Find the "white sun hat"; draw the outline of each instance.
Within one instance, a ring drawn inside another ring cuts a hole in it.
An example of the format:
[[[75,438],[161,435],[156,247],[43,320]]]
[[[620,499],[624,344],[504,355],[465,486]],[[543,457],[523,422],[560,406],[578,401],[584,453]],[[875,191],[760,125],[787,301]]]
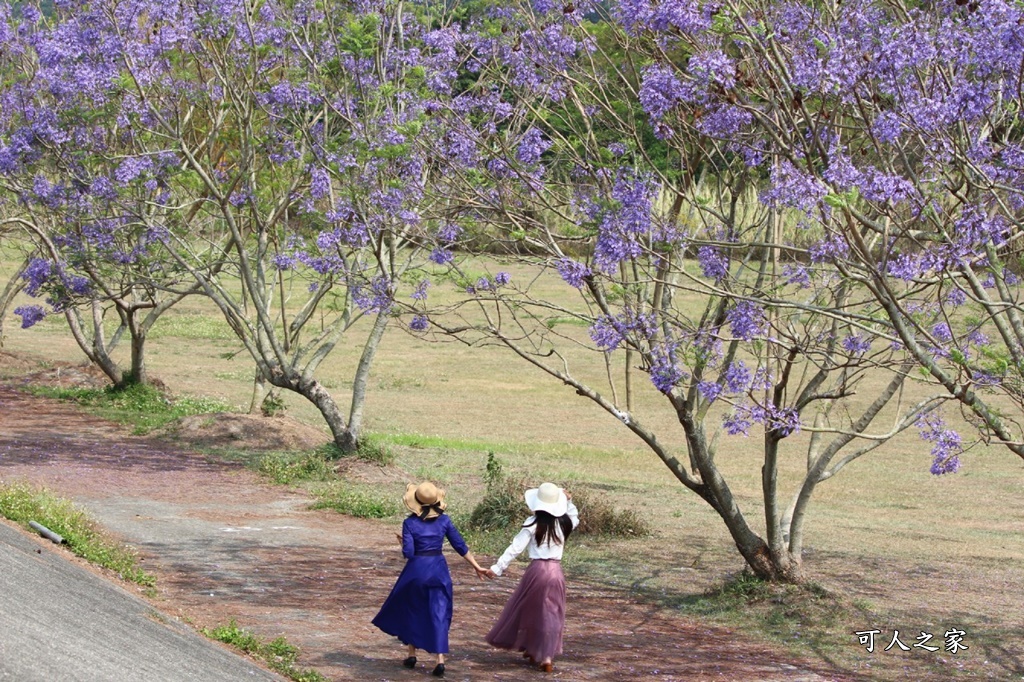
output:
[[[531,512],[544,511],[556,517],[566,514],[568,506],[568,499],[564,491],[553,483],[544,482],[538,488],[526,490],[525,501]]]

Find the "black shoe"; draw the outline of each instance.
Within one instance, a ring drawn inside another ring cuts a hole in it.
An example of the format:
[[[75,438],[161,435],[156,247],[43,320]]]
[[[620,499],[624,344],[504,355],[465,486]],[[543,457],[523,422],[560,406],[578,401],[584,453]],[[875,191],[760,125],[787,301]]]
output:
[[[417,658],[415,656],[411,656],[403,660],[402,665],[407,668],[414,668],[417,662]]]
[[[441,663],[436,665],[431,674],[436,677],[444,677],[445,673],[445,664]]]

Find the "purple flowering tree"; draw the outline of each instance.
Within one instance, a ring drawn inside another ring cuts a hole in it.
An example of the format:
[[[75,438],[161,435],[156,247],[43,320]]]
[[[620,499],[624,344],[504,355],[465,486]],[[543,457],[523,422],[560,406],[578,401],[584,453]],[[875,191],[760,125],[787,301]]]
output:
[[[9,295],[20,289],[43,301],[14,309],[28,328],[52,313],[63,314],[81,350],[119,387],[133,382],[146,383],[145,340],[157,318],[185,296],[198,290],[197,284],[170,263],[160,263],[154,248],[160,246],[145,214],[168,213],[152,200],[174,157],[137,157],[141,143],[106,116],[116,99],[115,70],[109,59],[111,36],[97,35],[92,14],[47,20],[31,5],[23,5],[17,20],[7,4],[0,8],[0,69],[5,74],[0,90],[0,190],[6,205],[1,223],[7,233],[24,236],[18,243],[26,261],[0,302],[6,311]],[[124,335],[130,339],[130,366],[124,368],[112,352]]]
[[[750,569],[768,580],[799,580],[805,518],[816,486],[906,429],[915,429],[932,446],[932,472],[954,472],[965,444],[942,420],[938,407],[956,400],[971,406],[993,435],[1000,418],[975,392],[970,399],[949,380],[983,370],[987,389],[994,386],[992,361],[982,362],[985,331],[996,327],[995,314],[1015,315],[1015,290],[986,307],[979,302],[1013,277],[1000,259],[1011,218],[996,218],[996,204],[967,206],[950,191],[972,192],[972,183],[935,175],[951,157],[968,150],[948,144],[931,149],[918,132],[896,150],[872,136],[908,83],[859,95],[864,64],[874,64],[888,45],[881,34],[902,40],[916,12],[894,6],[814,7],[798,3],[629,2],[612,3],[610,17],[596,22],[590,6],[537,3],[493,10],[472,62],[484,90],[523,105],[492,118],[476,117],[466,135],[489,175],[468,175],[462,188],[499,244],[578,292],[576,304],[539,296],[535,281],[475,288],[465,305],[431,320],[437,329],[472,343],[502,345],[601,407],[639,437],[685,486],[706,501],[722,518]],[[734,438],[755,439],[760,453],[761,523],[752,523],[719,463]],[[974,304],[973,315],[952,314],[951,281],[967,282],[949,269],[954,244],[970,253],[972,267],[985,269],[992,281],[953,288]],[[656,432],[646,417],[658,400],[671,409],[679,430]],[[604,373],[574,367],[571,354],[581,348],[603,355]],[[865,42],[832,64],[826,56],[840,35]],[[924,260],[934,267],[901,281],[891,262]],[[950,3],[942,17],[970,25],[975,10]],[[795,485],[782,486],[779,472],[797,460],[803,471]],[[917,187],[939,191],[916,209],[906,202]],[[947,79],[910,72],[904,76],[920,89]],[[1003,56],[989,60],[979,73],[990,74]],[[949,211],[956,215],[942,230],[939,225]],[[908,110],[906,125],[921,118]],[[842,67],[857,71],[845,81]]]
[[[869,296],[881,307],[873,316],[930,381],[958,402],[980,441],[1002,445],[1024,458],[1022,334],[1019,280],[1021,265],[1019,244],[1024,165],[1019,124],[1022,84],[1019,62],[1024,51],[1024,12],[1015,3],[950,1],[918,6],[911,3],[858,1],[835,6],[795,2],[710,4],[674,2],[657,7],[633,0],[622,3],[618,19],[630,39],[652,41],[655,61],[642,72],[638,93],[647,114],[664,137],[677,140],[694,132],[760,172],[759,197],[791,213],[806,232],[803,238],[783,245],[794,273],[812,283],[810,264],[861,296]],[[921,436],[933,444],[934,473],[956,472],[963,445],[958,434],[930,418],[919,423]]]
[[[1018,122],[1023,84],[1019,63],[1024,50],[1024,14],[1018,4],[1003,1],[965,2],[953,0],[920,7],[901,3],[845,2],[841,10],[791,3],[768,7],[755,19],[755,6],[729,8],[734,22],[728,44],[733,81],[714,94],[714,105],[743,111],[747,123],[721,138],[759,152],[770,180],[764,192],[800,212],[816,235],[806,253],[878,302],[891,336],[935,384],[957,400],[980,440],[1001,445],[1024,458],[1022,333],[1019,282],[1024,151]],[[958,433],[930,418],[919,423],[921,436],[933,444],[934,473],[955,472],[964,446]]]
[[[428,294],[427,269],[451,259],[450,246],[461,237],[457,215],[435,198],[433,157],[449,136],[432,115],[452,92],[458,35],[443,7],[404,3],[258,2],[223,0],[190,4],[100,0],[88,3],[59,3],[50,30],[82,37],[60,59],[83,70],[95,107],[82,102],[77,115],[118,143],[110,185],[131,187],[145,200],[132,222],[159,252],[159,267],[180,274],[186,286],[196,286],[215,303],[267,382],[305,397],[320,410],[341,449],[356,448],[369,373],[379,342],[391,321],[408,311],[411,331],[423,331],[425,318],[413,314]],[[353,371],[353,390],[347,414],[316,377],[317,369],[346,334],[361,334],[362,357]],[[11,137],[0,141],[0,167],[6,157],[22,163],[37,152]],[[7,17],[3,25],[16,33],[30,28]],[[172,287],[143,280],[159,291]]]

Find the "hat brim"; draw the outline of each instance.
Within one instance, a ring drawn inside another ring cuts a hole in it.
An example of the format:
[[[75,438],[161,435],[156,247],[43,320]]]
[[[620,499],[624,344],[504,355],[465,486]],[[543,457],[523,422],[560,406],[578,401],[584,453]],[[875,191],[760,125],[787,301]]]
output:
[[[557,501],[553,503],[545,503],[539,499],[539,488],[528,489],[524,495],[526,503],[530,510],[534,512],[541,511],[547,512],[553,516],[560,517],[567,513],[568,503],[568,499],[563,490],[559,489],[559,497]]]
[[[403,502],[409,511],[418,516],[421,515],[424,507],[415,497],[418,484],[408,484],[406,493],[403,496]],[[441,511],[445,510],[447,505],[445,499],[446,492],[442,489],[438,488],[438,500],[437,505]],[[440,515],[435,509],[431,509],[426,516],[427,519],[435,518]]]

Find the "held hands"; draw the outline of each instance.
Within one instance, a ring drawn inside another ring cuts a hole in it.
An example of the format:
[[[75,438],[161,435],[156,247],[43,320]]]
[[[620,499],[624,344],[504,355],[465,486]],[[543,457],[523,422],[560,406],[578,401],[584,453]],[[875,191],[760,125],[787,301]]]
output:
[[[490,569],[486,569],[480,566],[476,566],[475,569],[477,575],[480,580],[488,579],[492,579],[496,576]]]

